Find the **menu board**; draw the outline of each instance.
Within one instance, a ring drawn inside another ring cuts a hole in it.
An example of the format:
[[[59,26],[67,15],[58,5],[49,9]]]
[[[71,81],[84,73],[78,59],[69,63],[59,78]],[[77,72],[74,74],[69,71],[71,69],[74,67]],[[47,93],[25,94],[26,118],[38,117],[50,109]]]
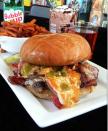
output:
[[[23,0],[5,0],[3,7],[3,13],[4,21],[13,21],[22,23],[24,20],[24,11]]]

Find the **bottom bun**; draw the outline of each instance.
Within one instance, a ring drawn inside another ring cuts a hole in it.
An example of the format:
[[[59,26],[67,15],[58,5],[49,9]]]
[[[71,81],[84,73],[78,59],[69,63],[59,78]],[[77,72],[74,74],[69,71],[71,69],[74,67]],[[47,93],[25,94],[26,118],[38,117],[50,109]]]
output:
[[[39,88],[34,88],[31,86],[27,86],[26,88],[35,96],[39,98],[44,99],[51,100],[51,99],[53,95],[53,94],[49,89],[39,90]],[[80,97],[84,96],[92,92],[93,92],[94,88],[94,86],[90,86],[88,87],[87,87],[83,88],[85,87],[81,88],[80,93]]]
[[[31,86],[26,86],[27,89],[35,96],[39,98],[44,99],[51,100],[53,94],[52,93],[49,89],[39,90],[38,88],[34,88]]]
[[[89,87],[85,87],[81,88],[80,93],[80,97],[84,96],[88,94],[89,94],[94,91],[94,86],[87,86]]]

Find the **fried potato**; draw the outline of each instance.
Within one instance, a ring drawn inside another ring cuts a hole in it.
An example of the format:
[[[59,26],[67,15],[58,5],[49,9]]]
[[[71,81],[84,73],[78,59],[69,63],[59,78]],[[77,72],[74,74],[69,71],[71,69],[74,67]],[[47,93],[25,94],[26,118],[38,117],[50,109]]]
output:
[[[36,23],[36,19],[31,20],[30,22],[24,23],[20,23],[12,21],[9,22],[5,21],[1,22],[2,27],[0,27],[0,36],[4,36],[19,37],[30,37],[34,35],[43,34],[49,33],[45,28],[40,26],[36,24],[34,23]]]

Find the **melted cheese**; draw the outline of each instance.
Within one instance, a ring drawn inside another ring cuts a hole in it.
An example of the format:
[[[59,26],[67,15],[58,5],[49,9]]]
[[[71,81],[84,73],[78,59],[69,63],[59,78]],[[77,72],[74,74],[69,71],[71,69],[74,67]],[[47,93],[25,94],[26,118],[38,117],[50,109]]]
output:
[[[53,90],[56,94],[57,95],[60,102],[64,107],[70,107],[74,105],[79,99],[80,93],[80,74],[75,71],[72,71],[74,70],[68,68],[67,66],[67,68],[63,67],[66,69],[66,74],[64,77],[61,73],[61,72],[58,72],[58,74],[57,73],[54,69],[53,67],[43,67],[39,68],[35,68],[35,70],[41,74],[45,74],[46,78],[47,81],[51,88],[51,90]],[[52,75],[47,75],[50,73],[51,74],[51,70],[53,73]],[[60,76],[59,74],[60,73]]]
[[[48,79],[49,84],[57,94],[58,97],[61,104],[63,104],[64,107],[70,107],[74,105],[79,99],[80,91],[80,74],[75,71],[72,70],[68,70],[68,75],[64,77],[65,76],[58,76],[50,77],[46,78]]]

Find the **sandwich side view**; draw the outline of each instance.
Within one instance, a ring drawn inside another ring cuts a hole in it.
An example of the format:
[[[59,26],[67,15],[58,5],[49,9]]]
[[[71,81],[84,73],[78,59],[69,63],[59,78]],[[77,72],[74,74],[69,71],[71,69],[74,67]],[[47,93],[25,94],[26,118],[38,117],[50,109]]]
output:
[[[50,100],[59,108],[65,108],[74,106],[80,99],[80,97],[90,93],[94,90],[93,89],[97,84],[98,72],[99,72],[97,68],[91,65],[86,61],[90,59],[91,55],[91,49],[88,42],[87,43],[86,39],[81,36],[77,34],[61,33],[63,34],[50,34],[34,36],[25,41],[20,51],[20,60],[16,63],[12,63],[8,65],[12,68],[14,74],[13,76],[9,76],[9,80],[11,83],[21,85],[28,89],[31,92],[37,97]]]

